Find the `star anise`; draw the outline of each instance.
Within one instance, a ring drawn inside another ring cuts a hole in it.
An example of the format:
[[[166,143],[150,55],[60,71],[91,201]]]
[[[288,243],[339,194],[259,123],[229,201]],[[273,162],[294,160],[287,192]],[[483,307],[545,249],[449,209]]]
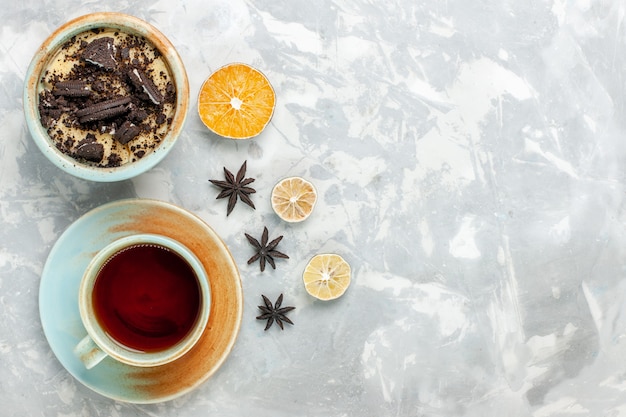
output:
[[[265,270],[266,262],[270,264],[274,270],[276,268],[274,258],[282,258],[287,259],[290,257],[285,254],[276,250],[276,247],[283,237],[282,235],[268,243],[268,230],[265,226],[262,235],[261,242],[246,233],[244,234],[252,246],[256,249],[257,253],[246,262],[250,264],[260,259],[260,269],[262,273]]]
[[[256,192],[256,190],[248,186],[256,180],[253,178],[244,178],[245,176],[247,165],[247,161],[244,162],[237,173],[236,177],[227,169],[224,166],[224,173],[226,181],[216,180],[208,180],[213,184],[223,189],[215,199],[219,199],[228,197],[227,216],[231,213],[234,208],[238,198],[245,203],[254,209],[256,208],[248,195]]]
[[[280,295],[273,306],[271,302],[264,294],[262,296],[265,306],[258,306],[258,309],[263,313],[255,318],[259,320],[268,320],[264,330],[267,331],[275,321],[283,331],[284,330],[283,321],[292,325],[295,324],[285,315],[290,311],[295,309],[295,307],[281,307],[283,299],[283,294]]]

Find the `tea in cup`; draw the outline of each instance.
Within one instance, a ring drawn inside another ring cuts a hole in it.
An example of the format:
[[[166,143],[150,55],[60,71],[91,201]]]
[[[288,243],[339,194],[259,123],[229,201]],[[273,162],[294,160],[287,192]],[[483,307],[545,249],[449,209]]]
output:
[[[118,239],[97,253],[86,269],[80,285],[78,301],[81,319],[88,334],[75,347],[74,352],[89,370],[108,356],[127,365],[143,367],[163,365],[179,358],[189,351],[199,339],[204,331],[209,317],[211,297],[207,274],[202,264],[192,252],[180,243],[168,237],[151,234],[139,234]]]

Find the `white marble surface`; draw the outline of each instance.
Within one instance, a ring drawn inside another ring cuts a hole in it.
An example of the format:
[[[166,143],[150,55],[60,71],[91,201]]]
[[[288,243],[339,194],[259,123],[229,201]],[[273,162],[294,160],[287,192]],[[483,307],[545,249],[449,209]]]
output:
[[[301,1],[244,0],[140,1],[23,1],[1,1],[0,22],[0,415],[5,416],[465,416],[626,416],[626,240],[625,185],[626,138],[624,81],[626,34],[624,1],[593,0],[499,1],[434,0],[377,2],[361,0]],[[222,368],[198,389],[171,402],[141,406],[115,402],[90,391],[72,378],[53,356],[42,331],[37,304],[40,274],[50,248],[68,225],[87,211],[109,201],[132,196],[156,198],[181,205],[199,215],[226,240],[240,268],[246,300],[242,328],[234,350]],[[54,29],[72,17],[102,9],[130,13],[153,23],[176,45],[186,65],[194,99],[184,133],[173,151],[159,166],[132,181],[97,185],[70,177],[51,165],[36,148],[25,127],[21,98],[24,73],[36,48]],[[195,97],[204,79],[216,68],[233,61],[248,62],[265,72],[277,91],[277,107],[271,124],[260,137],[243,143],[220,139],[208,133],[196,115]],[[353,265],[353,284],[343,298],[331,303],[316,302],[306,294],[299,278],[308,259],[317,252],[339,252]],[[277,179],[296,174],[314,181],[321,197],[313,217],[294,226],[281,222],[269,207],[269,193]],[[227,219],[224,200],[215,201],[217,191],[207,180],[220,177],[222,166],[235,170],[247,159],[249,175],[256,177],[256,212],[241,203]],[[245,262],[253,254],[242,233],[260,234],[263,226],[285,237],[280,247],[292,257],[263,274]],[[261,292],[274,299],[282,291],[296,326],[263,332],[263,324],[255,320]]]

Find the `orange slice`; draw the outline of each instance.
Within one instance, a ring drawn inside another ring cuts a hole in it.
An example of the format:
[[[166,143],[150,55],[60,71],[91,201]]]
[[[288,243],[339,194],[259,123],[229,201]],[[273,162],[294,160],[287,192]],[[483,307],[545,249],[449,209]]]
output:
[[[300,177],[290,177],[282,180],[275,185],[272,191],[271,198],[271,205],[276,214],[283,220],[290,222],[300,222],[309,217],[313,210],[317,199],[317,193],[313,185],[308,181]]]
[[[343,295],[349,286],[351,281],[351,269],[348,263],[340,256],[336,254],[318,254],[311,259],[307,265],[303,274],[303,279],[306,291],[312,296],[321,300],[330,300],[335,299]]]
[[[275,105],[275,93],[267,78],[259,71],[246,64],[240,63],[233,63],[220,68],[208,77],[201,87],[198,100],[198,112],[203,123],[213,132],[224,137],[234,139],[249,139],[261,133],[271,119]]]

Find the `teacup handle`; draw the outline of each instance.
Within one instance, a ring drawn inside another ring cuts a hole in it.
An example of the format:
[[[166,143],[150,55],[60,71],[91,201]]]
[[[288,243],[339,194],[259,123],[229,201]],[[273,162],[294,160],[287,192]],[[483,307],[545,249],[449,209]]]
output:
[[[74,353],[83,363],[87,369],[91,369],[103,360],[107,355],[104,351],[97,346],[91,337],[87,335],[76,345],[74,349]]]

